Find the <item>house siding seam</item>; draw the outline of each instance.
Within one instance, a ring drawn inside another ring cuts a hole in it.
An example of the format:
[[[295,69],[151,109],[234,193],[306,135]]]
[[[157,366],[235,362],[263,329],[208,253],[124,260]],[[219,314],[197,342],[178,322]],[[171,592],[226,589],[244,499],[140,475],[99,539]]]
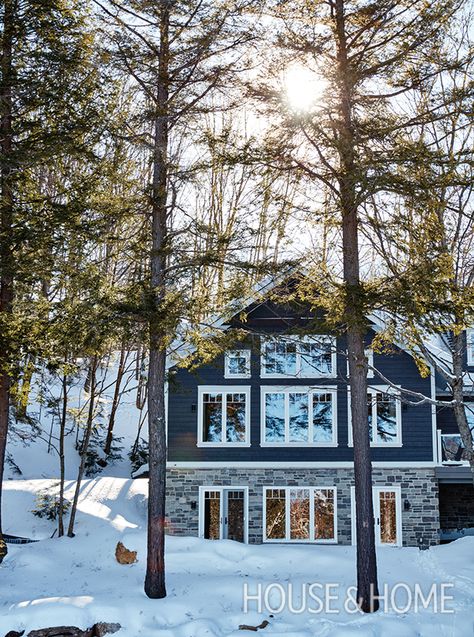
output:
[[[199,486],[249,486],[249,504],[248,527],[249,543],[261,543],[263,538],[263,487],[280,486],[320,486],[337,488],[337,513],[338,543],[344,545],[351,544],[351,487],[353,483],[353,471],[348,469],[241,469],[228,467],[217,469],[167,469],[167,516],[168,532],[173,535],[199,535]],[[439,528],[438,487],[434,469],[373,469],[373,486],[399,486],[401,490],[402,542],[404,546],[434,545],[439,543]],[[411,509],[404,511],[405,499],[409,501]],[[198,503],[194,510],[191,506],[192,502]]]

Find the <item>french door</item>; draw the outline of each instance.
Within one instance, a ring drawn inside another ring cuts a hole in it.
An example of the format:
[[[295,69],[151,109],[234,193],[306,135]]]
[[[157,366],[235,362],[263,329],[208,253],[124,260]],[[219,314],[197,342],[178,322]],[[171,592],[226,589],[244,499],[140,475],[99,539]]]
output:
[[[200,487],[200,530],[199,535],[207,539],[229,539],[241,542],[247,542],[247,511],[248,487]]]
[[[378,487],[373,487],[373,501],[375,525],[375,536],[376,544],[383,546],[387,545],[398,546],[402,545],[401,493],[399,487]],[[352,543],[355,544],[356,533],[355,502],[355,496],[354,487],[351,488],[352,510]]]

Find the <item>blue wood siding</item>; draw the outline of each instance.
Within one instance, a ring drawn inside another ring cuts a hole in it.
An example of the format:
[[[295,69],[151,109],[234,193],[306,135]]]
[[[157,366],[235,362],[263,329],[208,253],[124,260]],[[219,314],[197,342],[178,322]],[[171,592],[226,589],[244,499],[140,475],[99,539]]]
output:
[[[184,461],[188,462],[207,461],[235,462],[250,461],[262,462],[283,461],[287,462],[298,461],[352,461],[354,451],[348,445],[348,403],[347,364],[345,355],[338,353],[337,378],[301,379],[261,379],[258,346],[254,345],[251,358],[251,379],[224,379],[224,355],[192,372],[184,369],[177,369],[171,378],[168,401],[168,434],[169,460],[173,462]],[[260,419],[261,406],[260,387],[272,385],[334,385],[338,387],[337,402],[338,447],[260,447]],[[251,446],[239,448],[233,447],[206,448],[197,446],[198,385],[235,386],[251,386],[251,410],[250,414]],[[372,458],[376,461],[433,461],[433,454],[431,406],[427,405],[418,407],[402,405],[402,447],[392,448],[372,448]],[[430,396],[430,379],[421,377],[414,361],[406,352],[396,349],[395,354],[374,355],[374,365],[395,384]],[[244,325],[251,331],[279,332],[283,330],[291,333],[288,323],[291,317],[285,313],[259,306],[255,316]],[[345,341],[342,337],[337,340],[338,351],[345,351]],[[296,326],[306,322],[297,315],[290,322]],[[371,385],[384,385],[382,379],[368,379]],[[369,345],[374,333],[369,333],[367,343]],[[287,316],[284,320],[278,320],[278,316]]]

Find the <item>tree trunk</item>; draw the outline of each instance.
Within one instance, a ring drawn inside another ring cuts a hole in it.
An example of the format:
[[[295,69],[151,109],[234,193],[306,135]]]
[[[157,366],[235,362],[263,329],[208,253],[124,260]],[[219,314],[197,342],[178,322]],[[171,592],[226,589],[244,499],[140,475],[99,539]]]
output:
[[[113,433],[116,414],[120,400],[120,395],[121,383],[124,375],[125,367],[125,344],[122,344],[119,363],[117,371],[117,375],[114,392],[109,421],[108,428],[104,450],[104,452],[107,456],[110,453],[113,440]]]
[[[343,244],[343,268],[346,291],[345,302],[345,319],[347,327],[347,336],[352,428],[353,436],[357,547],[357,597],[360,608],[365,612],[375,612],[378,608],[378,592],[373,503],[372,494],[372,473],[368,419],[367,392],[367,360],[365,355],[364,336],[366,329],[366,319],[364,311],[364,292],[360,282],[357,199],[356,186],[357,174],[354,151],[355,143],[352,119],[352,82],[350,65],[348,61],[344,9],[344,0],[336,0],[336,14],[337,52],[340,92],[339,155],[340,161],[339,187],[342,218]]]
[[[89,373],[90,383],[90,395],[88,415],[86,426],[86,430],[83,442],[81,448],[81,458],[73,501],[71,508],[70,518],[67,533],[68,537],[74,537],[74,526],[77,507],[81,484],[84,472],[87,453],[93,425],[96,385],[96,375],[98,364],[98,360],[97,356],[93,356],[91,362]]]
[[[12,165],[13,143],[12,120],[12,64],[14,20],[14,6],[12,0],[5,0],[4,10],[1,69],[2,79],[0,90],[0,139],[2,156],[0,167],[0,314],[2,326],[0,332],[0,539],[2,535],[2,486],[9,418],[11,380],[9,373],[10,369],[11,348],[5,330],[12,312],[13,296],[13,284],[14,264],[12,252],[13,204],[13,169]]]
[[[466,415],[464,401],[463,376],[464,376],[463,369],[465,346],[465,332],[458,332],[453,337],[453,375],[456,379],[451,382],[454,402],[453,408],[456,421],[469,463],[471,471],[473,483],[474,483],[474,462],[473,437]]]
[[[60,481],[59,501],[58,524],[58,537],[62,537],[64,534],[64,517],[63,513],[64,497],[65,471],[65,454],[64,443],[66,423],[67,413],[67,404],[68,400],[67,387],[67,376],[64,370],[62,381],[62,409],[60,423],[59,446]],[[67,358],[64,363],[67,364]]]
[[[148,535],[147,554],[147,567],[145,583],[145,591],[149,598],[162,598],[166,596],[165,577],[165,511],[166,489],[166,444],[165,399],[166,343],[164,329],[160,323],[159,310],[165,296],[165,280],[167,229],[167,198],[168,110],[169,62],[169,25],[170,15],[169,2],[162,2],[160,10],[160,44],[155,126],[152,192],[152,228],[151,271],[151,288],[153,304],[149,327],[150,346],[149,359],[148,392],[149,462]]]

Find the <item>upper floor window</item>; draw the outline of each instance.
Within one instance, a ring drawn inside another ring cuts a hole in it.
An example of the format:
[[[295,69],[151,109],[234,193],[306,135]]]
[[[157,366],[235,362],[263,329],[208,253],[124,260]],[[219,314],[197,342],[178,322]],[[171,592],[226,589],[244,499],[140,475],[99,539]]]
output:
[[[371,446],[401,446],[401,407],[400,396],[394,392],[392,388],[381,387],[379,388],[373,387],[368,389],[367,399],[368,405],[368,417],[370,442]],[[351,423],[350,400],[349,401],[349,444],[352,445],[352,428]]]
[[[262,446],[277,446],[281,445],[304,446],[335,446],[337,442],[336,414],[337,410],[337,393],[335,388],[323,388],[311,389],[307,387],[269,387],[261,387],[262,407],[262,427],[261,442]]]
[[[198,394],[198,446],[218,446],[222,445],[233,446],[249,446],[250,442],[249,435],[249,417],[250,387],[216,387],[200,386]]]
[[[302,378],[321,377],[331,377],[336,375],[336,357],[335,338],[328,336],[307,336],[303,337],[293,336],[281,336],[265,339],[262,343],[262,377],[298,377]]]
[[[247,349],[243,350],[230,350],[225,353],[225,378],[249,378],[251,374],[250,363],[250,350]]]
[[[374,353],[372,349],[368,348],[369,349],[365,349],[365,355],[367,358],[368,364],[367,377],[369,378],[373,378],[374,376]],[[349,361],[347,358],[347,377],[349,377]],[[346,354],[348,356],[347,351]]]
[[[474,366],[474,328],[466,329],[467,343],[467,364],[470,366]]]

